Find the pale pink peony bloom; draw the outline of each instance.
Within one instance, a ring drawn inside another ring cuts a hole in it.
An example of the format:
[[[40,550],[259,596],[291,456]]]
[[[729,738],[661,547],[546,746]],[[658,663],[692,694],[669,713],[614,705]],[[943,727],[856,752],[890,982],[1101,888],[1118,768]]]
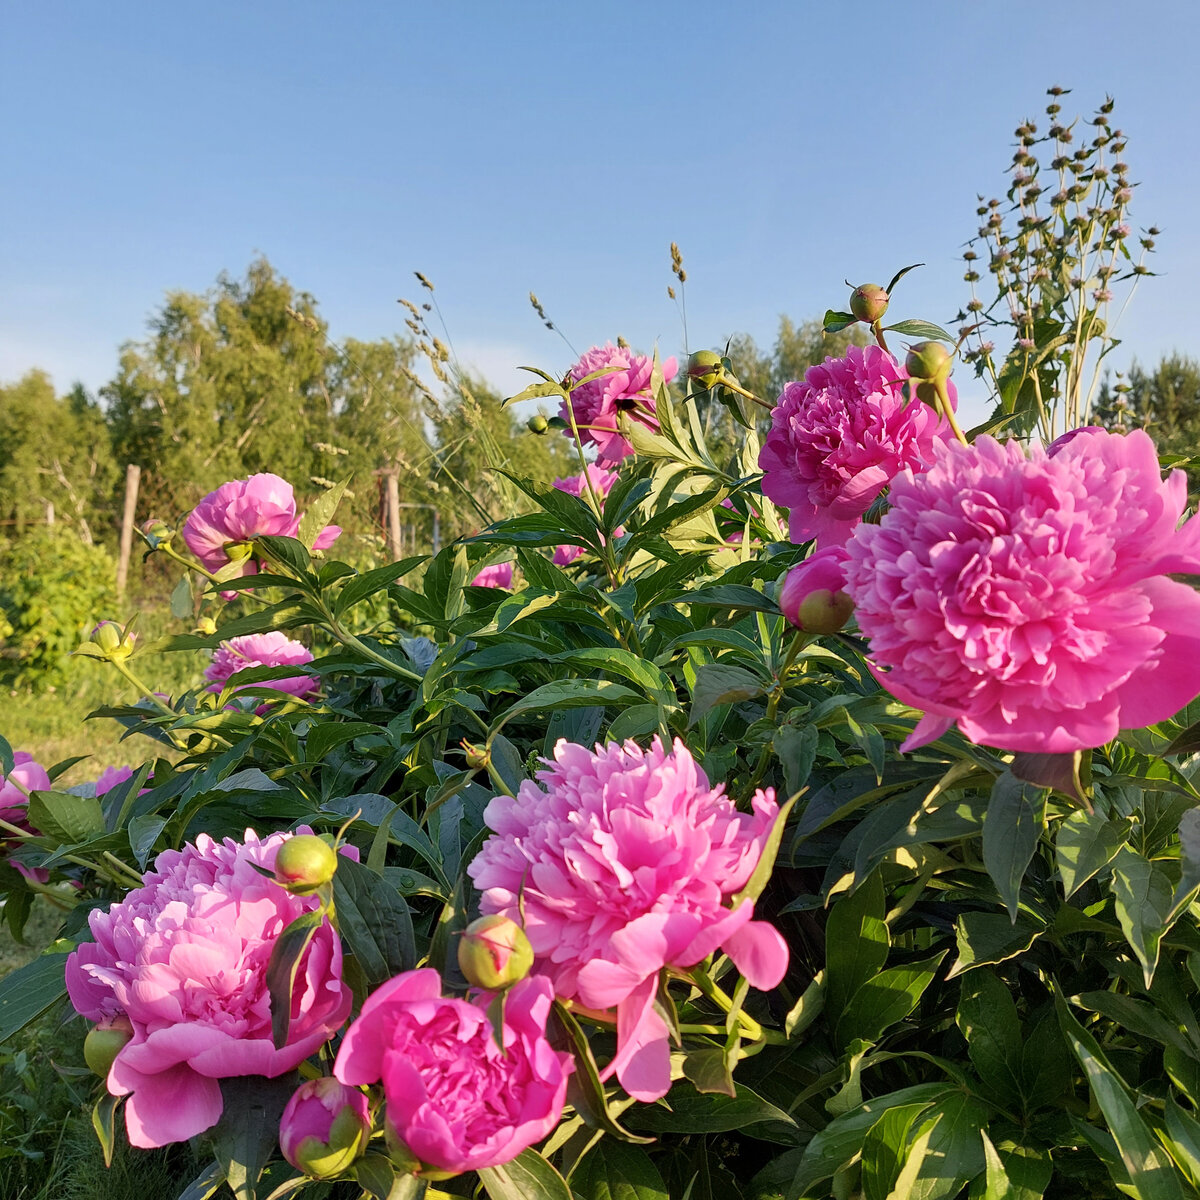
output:
[[[73,1006],[89,1020],[100,1021],[124,1012],[132,1024],[135,1036],[118,1053],[105,1082],[111,1095],[130,1095],[124,1110],[129,1141],[137,1147],[154,1147],[189,1138],[216,1124],[222,1112],[220,1078],[251,1075],[275,1077],[293,1069],[328,1040],[350,1015],[353,994],[341,978],[342,943],[327,919],[318,930],[297,967],[287,1045],[278,1050],[273,1046],[266,970],[276,938],[293,919],[319,905],[316,897],[296,897],[255,869],[255,864],[271,872],[279,846],[292,835],[278,832],[263,840],[247,829],[244,843],[199,835],[195,844],[161,853],[143,884],[106,912],[95,910],[88,916],[94,942],[81,943],[66,961],[66,984]]]
[[[786,970],[788,949],[776,929],[752,920],[754,903],[747,899],[731,910],[724,902],[745,885],[757,864],[778,811],[772,790],[756,792],[750,814],[740,814],[720,786],[712,787],[680,740],[667,752],[656,738],[647,752],[631,741],[595,749],[560,740],[546,769],[521,785],[517,797],[495,796],[485,811],[485,823],[494,831],[467,870],[482,893],[481,910],[522,922],[536,956],[534,969],[551,977],[557,995],[604,1013],[615,1008],[618,1050],[605,1075],[615,1072],[628,1094],[646,1102],[663,1096],[670,1086],[668,1029],[654,1006],[661,972],[665,966],[688,969],[721,947],[754,987],[775,988]]]
[[[515,983],[505,994],[499,1045],[486,1008],[492,997],[485,993],[475,1001],[442,997],[439,973],[429,968],[405,972],[384,984],[366,999],[360,1016],[350,1025],[337,1056],[333,1074],[345,1084],[364,1085],[383,1080],[386,1123],[426,1172],[458,1173],[504,1163],[548,1135],[561,1117],[572,1060],[569,1054],[554,1050],[545,1037],[554,994],[547,978],[532,976]]]
[[[592,488],[602,500],[606,497],[619,477],[617,473],[589,463],[586,468],[586,474]],[[568,494],[582,498],[587,491],[584,472],[577,475],[554,480],[553,487]],[[554,564],[560,566],[569,565],[584,554],[585,548],[579,545],[561,544],[556,547],[553,557]],[[622,527],[614,531],[616,536],[622,536],[625,532]]]
[[[631,443],[618,432],[618,414],[623,412],[652,430],[658,430],[658,422],[654,415],[656,402],[649,389],[654,359],[614,345],[610,343],[589,349],[570,370],[571,379],[577,381],[603,368],[613,368],[605,374],[571,391],[571,406],[564,400],[560,407],[560,416],[569,423],[572,409],[583,441],[597,446],[597,465],[611,468],[634,451]],[[664,382],[669,382],[676,374],[677,362],[673,356],[661,364]],[[569,427],[564,433],[573,436]]]
[[[819,546],[844,544],[869,507],[891,480],[907,468],[922,470],[949,432],[938,412],[914,396],[906,403],[901,389],[908,372],[879,346],[851,347],[844,358],[830,358],[808,370],[802,381],[787,383],[772,414],[772,428],[759,455],[764,495],[789,509],[789,536],[796,544],[816,538]]]
[[[511,588],[513,577],[513,565],[511,561],[487,566],[480,570],[471,581],[471,586],[507,589]]]
[[[204,677],[210,681],[209,692],[219,693],[233,674],[255,667],[301,666],[314,660],[311,652],[299,642],[288,638],[282,632],[273,631],[265,634],[252,634],[233,638],[223,643],[213,652],[211,664],[204,672]],[[299,697],[306,697],[318,688],[318,680],[306,673],[244,686],[267,687]]]
[[[894,696],[926,713],[902,749],[920,747],[956,725],[973,742],[1016,751],[1061,753],[1103,745],[1122,728],[1138,728],[1170,717],[1200,692],[1200,594],[1167,575],[1200,572],[1200,522],[1193,518],[1177,529],[1187,499],[1185,476],[1176,470],[1163,482],[1153,441],[1142,431],[1123,435],[1087,430],[1058,446],[1054,455],[981,436],[971,448],[952,443],[925,474],[906,474],[893,481],[889,511],[878,526],[861,525],[848,545],[847,584],[880,681]]]
[[[230,562],[229,547],[245,544],[260,536],[297,536],[300,521],[291,484],[271,473],[260,473],[243,480],[227,482],[201,500],[187,519],[181,533],[188,547],[206,569],[215,574]],[[315,549],[322,550],[329,548],[341,534],[340,527],[328,524],[315,541]],[[239,575],[252,574],[257,570],[256,564],[247,558]]]

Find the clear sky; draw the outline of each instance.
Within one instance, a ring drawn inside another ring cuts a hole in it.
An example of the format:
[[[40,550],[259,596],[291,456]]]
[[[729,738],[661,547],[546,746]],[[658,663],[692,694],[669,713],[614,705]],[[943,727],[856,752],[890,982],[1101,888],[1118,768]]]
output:
[[[458,354],[505,390],[518,385],[515,363],[564,369],[571,353],[538,323],[526,299],[532,288],[577,348],[617,336],[674,354],[683,344],[679,315],[666,294],[671,240],[684,250],[690,345],[717,345],[739,330],[769,345],[780,313],[802,319],[847,302],[842,280],[884,282],[898,266],[922,260],[929,266],[907,278],[892,312],[946,322],[967,298],[959,254],[976,227],[976,193],[1002,194],[1016,124],[1042,115],[1048,85],[1070,87],[1063,114],[1088,113],[1111,92],[1135,181],[1134,223],[1162,227],[1158,254],[1120,329],[1127,350],[1148,361],[1173,348],[1199,355],[1200,94],[1194,69],[1200,22],[1198,0],[1149,3],[933,0],[918,6],[890,2],[592,3],[245,0],[201,4],[0,0],[0,381],[43,366],[63,390],[78,379],[94,390],[113,374],[119,343],[140,337],[166,289],[205,290],[223,269],[239,275],[258,252],[318,301],[335,337],[377,338],[404,329],[397,296],[417,296],[414,269],[432,278]]]

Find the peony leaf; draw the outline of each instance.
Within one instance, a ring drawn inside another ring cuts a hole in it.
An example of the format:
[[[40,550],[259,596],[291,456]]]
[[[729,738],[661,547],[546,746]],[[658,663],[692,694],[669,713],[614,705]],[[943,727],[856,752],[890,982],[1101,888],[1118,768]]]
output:
[[[1172,888],[1168,878],[1162,869],[1127,846],[1122,846],[1112,861],[1110,889],[1116,903],[1116,912],[1120,925],[1142,968],[1147,990],[1151,986],[1159,955],[1159,945],[1166,928],[1172,907]]]
[[[325,491],[315,500],[300,520],[296,537],[305,549],[311,553],[319,536],[330,523],[350,483],[350,478],[341,481]]]
[[[886,1200],[896,1183],[909,1143],[909,1134],[916,1119],[928,1108],[927,1104],[915,1103],[887,1108],[867,1132],[862,1144],[862,1194],[865,1200]]]
[[[375,988],[392,976],[415,967],[417,956],[416,945],[410,910],[403,897],[378,874],[361,864],[341,855],[334,878],[334,895],[339,928],[347,950],[357,960],[369,987]],[[393,832],[398,814],[393,816]]]
[[[514,1159],[501,1165],[479,1169],[478,1176],[491,1200],[574,1200],[566,1182],[550,1163],[533,1149],[526,1149]]]
[[[998,963],[1026,951],[1045,930],[1045,926],[1036,922],[1025,913],[1019,913],[1016,922],[1011,922],[1006,914],[971,911],[962,914],[957,918],[956,929],[958,956],[947,975],[948,980],[974,967]]]
[[[767,684],[755,674],[740,667],[718,663],[701,665],[697,670],[688,727],[694,726],[715,707],[723,704],[743,701],[762,695],[767,689]]]
[[[126,1097],[109,1095],[106,1091],[93,1107],[91,1117],[93,1127],[99,1140],[106,1168],[111,1168],[116,1136],[115,1124],[117,1111]]]
[[[100,803],[97,799],[50,791],[35,791],[30,795],[28,812],[30,824],[48,839],[59,844],[78,844],[105,832],[105,825]]]
[[[638,1147],[618,1142],[602,1141],[589,1153],[571,1174],[571,1190],[579,1200],[668,1200],[668,1190],[657,1168],[646,1152]]]
[[[281,1115],[294,1090],[294,1077],[284,1076],[274,1080],[256,1076],[221,1079],[223,1107],[221,1118],[210,1134],[218,1162],[223,1169],[228,1185],[236,1200],[258,1200],[258,1183],[264,1167],[276,1150]]]
[[[172,616],[182,620],[193,617],[194,605],[190,571],[185,571],[170,596],[169,607]]]
[[[1063,885],[1064,899],[1068,898],[1080,887],[1111,862],[1123,844],[1130,827],[1128,820],[1106,820],[1097,814],[1077,809],[1063,821],[1058,830],[1055,846],[1056,860]]]
[[[689,1082],[677,1082],[668,1094],[669,1108],[661,1105],[640,1105],[627,1115],[629,1122],[652,1132],[711,1133],[755,1129],[755,1137],[790,1145],[799,1140],[799,1132],[793,1119],[787,1112],[766,1100],[747,1087],[738,1084],[733,1098],[717,1093],[699,1093]]]
[[[857,323],[858,319],[852,313],[832,310],[827,310],[823,319],[823,329],[825,333],[834,333],[839,332],[852,325]]]
[[[1017,918],[1021,882],[1034,853],[1043,827],[1041,790],[1019,780],[1008,770],[998,777],[992,788],[983,823],[982,844],[984,865],[996,886],[1013,923]]]
[[[265,976],[269,991],[272,1020],[272,1039],[276,1050],[286,1046],[291,1016],[292,998],[296,973],[304,953],[324,920],[324,913],[318,909],[301,914],[287,925],[275,940]]]
[[[889,296],[894,289],[897,283],[907,274],[913,270],[925,266],[925,263],[913,263],[899,270],[891,279],[885,290]]]
[[[225,1183],[227,1178],[225,1168],[218,1162],[213,1162],[180,1194],[177,1200],[209,1200]]]
[[[11,746],[7,740],[0,736],[0,775],[7,775],[12,772],[14,765],[14,755]]]
[[[835,1029],[839,1043],[844,1046],[857,1039],[873,1043],[889,1028],[905,1018],[915,1009],[922,995],[931,982],[946,952],[942,951],[922,961],[886,969],[866,981],[854,992],[846,1009],[836,1015]]]
[[[886,331],[924,340],[936,340],[953,344],[955,340],[953,336],[938,325],[924,320],[911,319],[902,321],[892,325],[883,327]]]

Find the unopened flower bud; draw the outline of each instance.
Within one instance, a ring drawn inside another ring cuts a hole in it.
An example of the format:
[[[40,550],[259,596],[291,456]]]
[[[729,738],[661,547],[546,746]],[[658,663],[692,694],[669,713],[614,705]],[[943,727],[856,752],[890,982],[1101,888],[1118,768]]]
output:
[[[919,380],[934,382],[944,381],[950,374],[953,354],[943,343],[936,341],[925,341],[915,344],[910,348],[906,357],[905,366],[910,377]]]
[[[470,984],[488,991],[500,991],[514,984],[528,975],[533,963],[533,950],[523,929],[511,919],[499,913],[482,917],[469,925],[463,933],[458,948],[458,963],[463,974]]]
[[[343,1175],[365,1150],[371,1126],[367,1096],[329,1076],[304,1082],[292,1096],[281,1117],[279,1143],[284,1156],[291,1165],[314,1179],[333,1179]]]
[[[873,324],[882,318],[889,306],[889,294],[878,284],[863,284],[853,290],[850,299],[850,311],[858,320],[867,324]]]
[[[527,423],[527,429],[531,432],[539,436],[545,434],[548,430],[548,420],[543,414],[539,413],[530,417]]]
[[[337,853],[329,843],[314,834],[296,834],[282,844],[277,853],[274,871],[276,881],[292,893],[298,895],[310,894],[332,881],[337,865]]]
[[[721,356],[715,352],[710,350],[695,351],[690,357],[688,365],[688,374],[700,389],[705,390],[711,389],[721,378],[723,374],[723,368]]]
[[[117,1055],[132,1038],[134,1033],[132,1024],[127,1016],[121,1014],[98,1024],[90,1030],[85,1039],[83,1050],[86,1065],[100,1078],[106,1078]]]
[[[854,611],[854,602],[844,590],[846,553],[844,547],[830,546],[818,551],[790,570],[780,590],[779,597],[780,610],[788,621],[805,632],[819,635],[835,633],[845,625]]]
[[[151,518],[142,524],[141,531],[152,549],[156,549],[170,541],[174,533],[162,520],[155,518]]]
[[[200,617],[197,623],[196,630],[197,633],[204,636],[211,636],[217,632],[217,626],[215,621],[210,617]]]
[[[91,632],[89,641],[103,652],[104,657],[111,661],[122,661],[130,657],[133,651],[136,639],[134,634],[128,633],[120,626],[112,621],[102,621],[95,626]]]
[[[471,770],[482,770],[487,769],[491,761],[491,757],[487,748],[475,745],[464,739],[461,743],[467,767]]]

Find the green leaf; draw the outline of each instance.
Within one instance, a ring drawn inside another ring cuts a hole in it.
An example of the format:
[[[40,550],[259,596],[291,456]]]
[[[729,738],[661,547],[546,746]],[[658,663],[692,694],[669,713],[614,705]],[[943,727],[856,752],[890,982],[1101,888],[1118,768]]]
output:
[[[1094,1037],[1074,1018],[1060,992],[1055,990],[1055,1003],[1061,1028],[1071,1049],[1087,1077],[1095,1101],[1104,1115],[1107,1126],[1115,1141],[1123,1164],[1141,1200],[1184,1200],[1177,1174],[1166,1153],[1159,1148],[1129,1095],[1121,1078],[1113,1069]]]
[[[675,686],[669,677],[652,663],[626,650],[614,647],[601,647],[597,646],[571,650],[551,656],[551,661],[564,663],[581,671],[603,670],[622,677],[641,689],[651,699],[673,707],[677,701]]]
[[[757,901],[770,879],[784,832],[787,819],[798,797],[792,797],[781,806],[774,820],[766,841],[762,843],[758,861],[750,878],[742,889],[731,898],[731,908],[735,908],[745,900]]]
[[[179,1195],[178,1200],[209,1200],[226,1183],[226,1170],[219,1162],[214,1162],[204,1169],[198,1177]]]
[[[667,1097],[670,1107],[643,1105],[629,1111],[625,1117],[629,1123],[654,1132],[711,1133],[762,1126],[777,1130],[782,1126],[792,1130],[796,1124],[787,1112],[764,1099],[749,1088],[738,1084],[733,1098],[719,1093],[698,1093],[691,1083],[681,1082],[673,1086]],[[787,1143],[793,1140],[789,1134],[780,1139]]]
[[[282,1049],[286,1044],[290,1023],[295,977],[302,957],[325,920],[324,913],[319,909],[300,914],[280,932],[273,945],[265,976],[269,992],[272,1021],[272,1040],[276,1049]]]
[[[885,290],[889,297],[898,282],[907,274],[913,270],[924,266],[924,263],[915,263],[907,266],[899,270],[892,278]]]
[[[1021,1076],[1023,1041],[1016,1005],[1008,988],[990,970],[980,969],[969,973],[962,982],[956,1021],[966,1041],[968,1054],[982,1081],[1006,1105],[1022,1096]]]
[[[377,873],[343,855],[334,876],[334,895],[339,929],[349,952],[358,962],[369,988],[373,989],[392,977],[415,966],[417,956],[415,938],[410,911],[403,897]]]
[[[1180,855],[1181,874],[1174,893],[1169,920],[1175,920],[1191,900],[1192,895],[1200,884],[1200,808],[1189,808],[1182,816],[1179,823]]]
[[[993,1143],[988,1136],[986,1130],[979,1131],[983,1142],[986,1167],[986,1189],[981,1200],[1021,1200],[1020,1193],[1014,1187],[1008,1175],[1003,1162]]]
[[[796,795],[808,782],[816,757],[820,734],[816,728],[810,725],[783,725],[778,728],[771,743],[783,769],[785,789],[788,795]]]
[[[1114,897],[1117,917],[1125,936],[1142,966],[1146,988],[1151,986],[1159,954],[1159,946],[1172,905],[1172,889],[1168,877],[1160,868],[1127,846],[1122,846],[1112,861],[1110,888]]]
[[[48,1009],[66,993],[65,977],[66,953],[44,954],[0,979],[0,1045]]]
[[[946,952],[942,951],[920,962],[886,969],[865,982],[855,991],[846,1010],[836,1018],[836,1034],[841,1044],[845,1045],[856,1038],[873,1043],[891,1026],[907,1017],[916,1007],[922,995],[931,982]]]
[[[527,1149],[508,1163],[479,1169],[478,1175],[491,1200],[574,1200],[566,1182],[550,1163],[533,1149]]]
[[[946,978],[950,979],[974,967],[1002,962],[1027,950],[1044,931],[1044,927],[1024,913],[1019,914],[1016,922],[1012,923],[1005,914],[970,911],[960,915],[956,921],[956,935],[958,956]]]
[[[295,1088],[294,1079],[287,1076],[276,1079],[256,1077],[226,1078],[221,1081],[223,1106],[221,1119],[211,1134],[217,1159],[224,1171],[230,1189],[237,1200],[257,1200],[257,1185],[263,1168],[275,1152],[278,1139],[280,1117]]]
[[[688,1050],[683,1060],[683,1075],[700,1093],[716,1093],[736,1097],[736,1086],[733,1081],[730,1057],[724,1048],[715,1046],[706,1046]]]
[[[553,397],[558,398],[563,398],[568,394],[560,383],[555,380],[531,384],[516,394],[503,400],[502,407],[528,400]]]
[[[571,1190],[579,1200],[668,1200],[668,1191],[658,1170],[646,1152],[639,1147],[603,1139],[587,1156],[571,1175]]]
[[[823,319],[823,330],[827,333],[834,333],[839,332],[852,325],[857,323],[857,318],[850,313],[832,310],[827,310]]]
[[[14,754],[10,744],[7,740],[0,736],[0,773],[6,776],[11,773],[14,768]]]
[[[905,337],[917,338],[923,340],[935,340],[954,344],[955,337],[939,326],[928,321],[916,319],[909,319],[882,328],[889,332],[893,332]]]
[[[1124,842],[1129,829],[1128,820],[1106,820],[1098,814],[1080,809],[1071,813],[1059,827],[1055,844],[1056,861],[1063,884],[1064,898],[1068,898],[1080,887],[1111,862]]]
[[[958,1194],[966,1183],[986,1168],[981,1135],[991,1116],[991,1108],[977,1098],[960,1091],[946,1098],[925,1114],[917,1141],[927,1134],[926,1151],[908,1186],[904,1188],[905,1170],[901,1171],[894,1194],[898,1200],[950,1200]]]
[[[640,702],[642,697],[628,687],[606,680],[593,680],[575,679],[558,681],[539,686],[511,707],[493,724],[492,732],[497,731],[514,718],[525,713],[556,710],[568,707],[587,707],[595,705],[617,705],[624,707]]]
[[[35,791],[30,796],[28,814],[31,825],[45,836],[60,844],[79,844],[106,831],[100,800],[51,791]]]
[[[354,1175],[360,1186],[376,1200],[418,1200],[427,1194],[428,1183],[412,1174],[398,1174],[390,1160],[381,1154],[368,1154],[354,1163]]]
[[[1165,1100],[1166,1133],[1168,1137],[1163,1143],[1194,1188],[1200,1186],[1200,1122],[1182,1110],[1168,1095]]]
[[[290,568],[299,577],[304,577],[311,563],[309,550],[295,538],[272,535],[260,535],[255,540],[267,557]]]
[[[1042,792],[1032,785],[1019,781],[1006,770],[993,785],[985,814],[982,835],[984,865],[996,886],[1013,923],[1017,918],[1021,882],[1036,848],[1043,824],[1041,813]]]
[[[929,1107],[925,1103],[906,1104],[887,1108],[867,1132],[862,1144],[862,1188],[864,1200],[886,1200],[895,1185],[905,1154],[910,1130],[916,1118]]]
[[[889,1193],[888,1200],[910,1200],[916,1193],[918,1175],[924,1164],[929,1151],[929,1145],[938,1124],[941,1120],[941,1113],[936,1113],[932,1119],[932,1124],[926,1125],[913,1142],[897,1177],[894,1189]]]
[[[851,997],[863,983],[874,977],[883,969],[891,941],[885,921],[886,903],[880,871],[875,871],[850,895],[836,901],[827,922],[826,937],[825,1007],[831,1014],[840,1015],[846,1008]]]
[[[102,1150],[105,1166],[111,1169],[116,1135],[115,1124],[117,1111],[126,1096],[114,1096],[105,1092],[95,1104],[92,1110],[91,1120]]]
[[[403,559],[354,576],[343,584],[335,602],[335,615],[340,616],[366,599],[393,584],[428,558],[424,554]]]
[[[194,605],[190,572],[185,571],[178,583],[172,591],[169,602],[170,613],[175,618],[183,620],[192,617],[194,610]]]
[[[312,552],[316,540],[333,518],[350,482],[349,477],[328,489],[318,496],[300,520],[297,535],[297,539],[307,551]]]
[[[688,726],[693,726],[715,707],[721,704],[743,701],[763,694],[767,688],[766,683],[753,673],[742,668],[718,663],[702,665],[697,671]]]

